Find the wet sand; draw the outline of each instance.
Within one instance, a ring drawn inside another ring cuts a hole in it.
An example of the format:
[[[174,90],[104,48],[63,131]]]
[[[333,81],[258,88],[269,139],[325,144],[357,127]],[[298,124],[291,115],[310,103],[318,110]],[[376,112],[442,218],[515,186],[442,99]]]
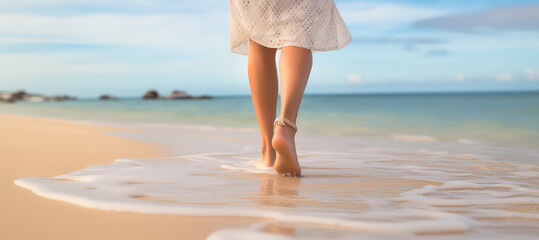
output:
[[[300,136],[300,156],[305,172],[303,178],[282,178],[269,169],[257,169],[248,163],[259,157],[256,131],[239,131],[222,128],[158,124],[122,124],[104,123],[96,124],[0,114],[1,192],[4,204],[0,205],[0,239],[207,239],[236,239],[240,236],[250,236],[254,239],[273,237],[351,239],[360,236],[372,239],[417,239],[426,234],[441,236],[448,234],[461,239],[477,239],[496,235],[501,239],[511,236],[520,239],[535,239],[537,215],[537,165],[495,161],[501,155],[504,160],[507,152],[496,147],[455,144],[439,142],[403,145],[399,142],[336,138],[322,140],[311,136]],[[527,159],[532,152],[511,150],[509,157]]]
[[[171,156],[162,145],[107,135],[105,132],[127,132],[133,130],[61,120],[0,114],[0,185],[2,200],[0,207],[0,239],[204,239],[213,232],[225,228],[247,227],[259,220],[254,218],[204,217],[129,213],[89,209],[63,202],[44,198],[14,184],[15,179],[31,176],[49,177],[67,173],[92,165],[109,163],[116,158],[153,158]]]

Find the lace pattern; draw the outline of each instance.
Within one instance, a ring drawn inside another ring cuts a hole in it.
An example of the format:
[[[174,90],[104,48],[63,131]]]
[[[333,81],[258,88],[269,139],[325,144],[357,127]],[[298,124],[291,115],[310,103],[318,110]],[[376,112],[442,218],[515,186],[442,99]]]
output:
[[[281,48],[285,46],[297,46],[309,49],[314,52],[319,51],[339,50],[351,42],[352,38],[346,26],[335,5],[333,0],[279,0],[275,1],[263,0],[229,0],[230,13],[230,51],[234,53],[243,54],[248,54],[248,46],[249,38],[258,43],[264,46],[274,48]]]

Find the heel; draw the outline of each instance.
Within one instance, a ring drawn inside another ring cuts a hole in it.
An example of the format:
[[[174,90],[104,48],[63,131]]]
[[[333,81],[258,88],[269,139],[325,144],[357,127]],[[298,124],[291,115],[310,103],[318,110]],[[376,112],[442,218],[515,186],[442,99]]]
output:
[[[283,129],[277,129],[274,136],[272,140],[272,146],[275,150],[277,154],[276,160],[274,166],[274,170],[281,175],[286,176],[301,177],[301,168],[297,158],[297,155],[295,147],[294,136],[293,132],[286,133],[286,129],[282,128]],[[274,127],[279,126],[288,126],[297,133],[297,126],[291,121],[285,118],[277,118],[274,122]],[[282,134],[278,134],[279,131]],[[290,134],[287,138],[287,134]]]

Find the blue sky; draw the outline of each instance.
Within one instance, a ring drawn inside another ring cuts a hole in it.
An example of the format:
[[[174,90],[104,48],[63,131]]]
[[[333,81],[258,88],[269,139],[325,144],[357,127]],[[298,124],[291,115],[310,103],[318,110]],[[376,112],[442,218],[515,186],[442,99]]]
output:
[[[70,94],[82,97],[94,97],[106,93],[121,96],[138,96],[149,89],[156,89],[165,95],[176,88],[194,94],[232,95],[249,93],[246,66],[247,56],[229,53],[229,17],[228,0],[183,1],[179,0],[20,0],[16,1],[0,0],[0,90],[10,91],[24,89],[30,92],[49,94]],[[539,1],[518,0],[370,1],[337,0],[336,4],[354,39],[351,44],[339,51],[314,53],[314,64],[306,93],[350,93],[521,90],[539,90]]]

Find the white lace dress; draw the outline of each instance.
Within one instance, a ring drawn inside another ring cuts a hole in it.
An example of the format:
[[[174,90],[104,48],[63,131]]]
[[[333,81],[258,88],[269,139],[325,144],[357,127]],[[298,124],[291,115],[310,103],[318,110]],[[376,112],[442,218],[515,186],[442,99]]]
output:
[[[342,48],[353,40],[346,26],[335,5],[333,0],[229,0],[230,14],[230,51],[239,54],[248,54],[248,43],[250,39],[264,46],[272,48],[281,48],[285,46],[297,46],[309,49],[314,52],[321,51],[337,50]]]

